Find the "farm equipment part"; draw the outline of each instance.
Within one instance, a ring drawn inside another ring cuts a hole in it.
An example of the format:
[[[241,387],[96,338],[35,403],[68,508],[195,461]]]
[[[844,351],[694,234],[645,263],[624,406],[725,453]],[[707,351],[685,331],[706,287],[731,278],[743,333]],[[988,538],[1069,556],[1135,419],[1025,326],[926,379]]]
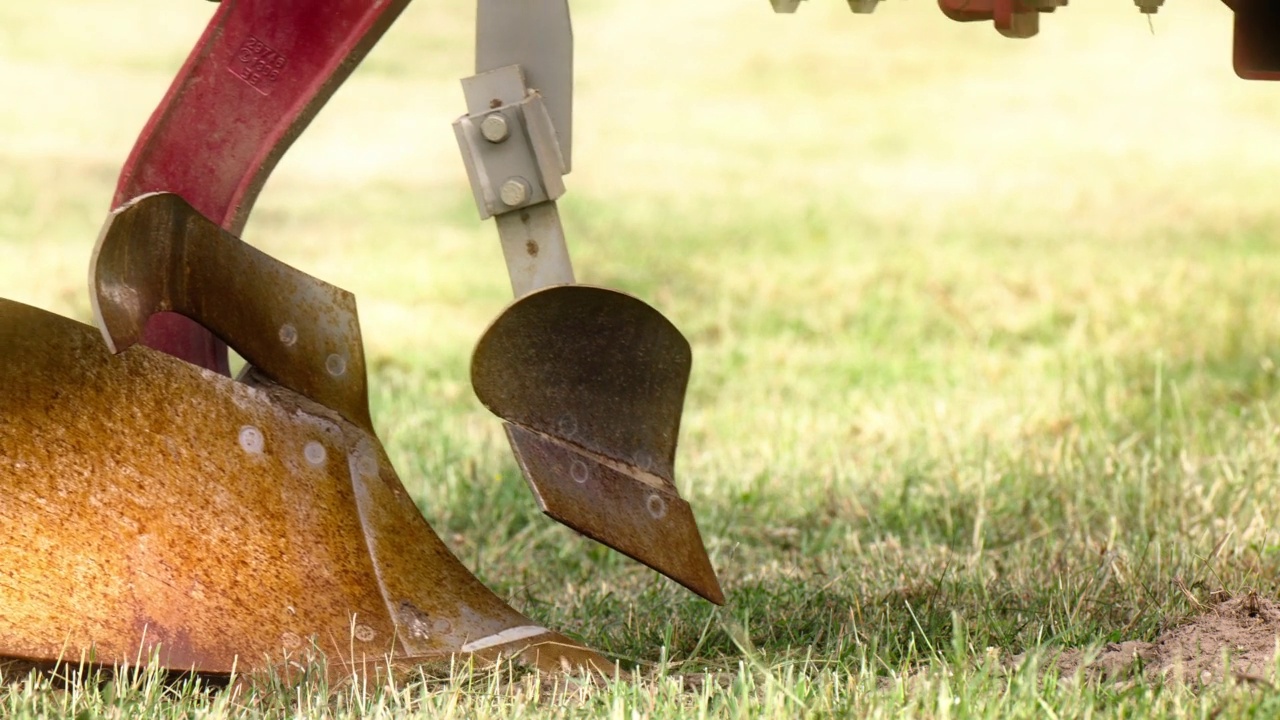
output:
[[[0,388],[0,477],[4,478],[0,531],[0,654],[40,664],[82,658],[109,665],[155,656],[164,668],[215,675],[256,671],[269,663],[288,672],[292,663],[323,656],[332,670],[364,673],[426,663],[445,665],[460,652],[485,663],[507,655],[544,670],[586,668],[609,674],[612,664],[568,638],[538,626],[488,590],[454,557],[427,524],[397,477],[369,423],[360,332],[352,296],[253,250],[172,193],[143,195],[113,212],[94,251],[91,282],[99,331],[59,316],[0,299]],[[255,364],[237,381],[137,344],[153,311],[178,311],[212,330]]]
[[[341,669],[512,656],[543,670],[614,671],[612,663],[567,637],[538,625],[493,594],[450,553],[408,497],[372,428],[359,323],[353,296],[256,251],[238,239],[257,195],[282,154],[409,0],[224,0],[145,130],[122,172],[112,211],[93,252],[90,280],[97,329],[10,301],[0,300],[0,515],[0,657],[50,664],[86,651],[96,663],[114,664],[154,653],[166,668],[221,675],[319,654]],[[520,468],[544,513],[650,566],[715,603],[725,600],[691,511],[673,483],[676,442],[691,360],[689,342],[658,310],[622,292],[576,283],[556,203],[572,163],[572,37],[566,0],[478,0],[476,74],[462,82],[467,111],[453,126],[482,219],[494,217],[515,298],[478,340],[470,372],[480,401],[501,419]],[[1236,14],[1235,67],[1242,77],[1280,80],[1280,13],[1263,0],[1229,0]],[[1034,36],[1040,16],[1066,0],[938,0],[945,14],[960,21],[991,21],[1005,36]],[[238,379],[229,378],[225,342],[250,362]],[[874,10],[877,0],[849,0],[854,11]],[[794,12],[799,0],[774,0],[775,9]],[[1140,10],[1154,13],[1160,0],[1138,0]]]
[[[373,432],[358,319],[353,296],[256,251],[237,238],[266,177],[285,151],[409,0],[224,0],[147,126],[122,171],[111,213],[93,253],[89,286],[98,330],[14,302],[0,301],[0,515],[9,520],[0,540],[8,582],[0,582],[0,657],[43,664],[83,655],[108,666],[154,655],[166,669],[220,675],[320,655],[345,672],[470,657],[483,663],[507,656],[544,670],[615,671],[612,663],[567,637],[541,627],[494,595],[451,554],[408,497]],[[548,514],[654,567],[718,603],[724,600],[689,508],[672,483],[675,441],[690,361],[689,345],[673,326],[642,301],[604,289],[574,284],[547,176],[524,172],[540,184],[519,204],[504,186],[499,223],[505,243],[513,230],[545,250],[529,253],[516,302],[499,317],[478,344],[473,371],[478,396],[504,420],[520,465]],[[543,167],[567,173],[571,43],[565,1],[530,3],[526,20],[562,22],[556,42],[515,42],[531,30],[514,27],[480,56],[523,63],[498,75],[560,78],[549,115],[537,115],[540,93],[500,87],[514,136],[542,129]],[[250,363],[235,381],[229,377],[226,343]]]
[[[573,41],[567,0],[478,0],[475,75],[462,81],[467,113],[453,124],[481,218],[494,217],[515,299],[485,331],[474,350],[471,372],[473,388],[483,404],[503,420],[513,453],[542,510],[554,519],[669,576],[713,603],[725,602],[689,504],[680,497],[674,482],[674,461],[681,413],[691,366],[690,344],[673,324],[645,302],[616,290],[576,284],[556,201],[566,191],[562,178],[571,168]]]
[[[1280,80],[1280,48],[1274,40],[1280,35],[1280,5],[1270,0],[1222,0],[1234,13],[1234,69],[1242,79]],[[1023,39],[1038,35],[1041,14],[1051,13],[1069,4],[1069,0],[938,0],[939,9],[950,19],[961,22],[990,22],[1002,36]],[[874,12],[881,0],[847,0],[851,11],[860,15]],[[1132,0],[1141,14],[1156,15],[1165,4],[1165,0]],[[802,0],[769,0],[776,13],[796,13]]]

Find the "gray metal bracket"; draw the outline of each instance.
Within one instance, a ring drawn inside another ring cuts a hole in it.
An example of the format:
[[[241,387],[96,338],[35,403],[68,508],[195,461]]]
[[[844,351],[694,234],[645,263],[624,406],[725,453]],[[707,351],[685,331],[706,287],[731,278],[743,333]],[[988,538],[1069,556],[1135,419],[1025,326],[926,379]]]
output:
[[[573,39],[568,0],[477,0],[476,73],[480,74],[510,65],[519,65],[529,86],[534,89],[544,98],[564,162],[564,172],[568,173],[571,167],[573,80]]]
[[[482,219],[556,199],[565,192],[562,176],[566,170],[562,152],[545,102],[539,93],[527,87],[521,67],[512,65],[479,74],[461,81],[469,113],[455,121],[454,129]]]
[[[572,132],[572,37],[567,0],[478,0],[476,56],[477,74],[462,81],[468,112],[453,124],[481,219],[495,218],[512,287],[517,298],[548,285],[574,283],[573,272],[555,200],[565,193],[563,175],[569,173]]]

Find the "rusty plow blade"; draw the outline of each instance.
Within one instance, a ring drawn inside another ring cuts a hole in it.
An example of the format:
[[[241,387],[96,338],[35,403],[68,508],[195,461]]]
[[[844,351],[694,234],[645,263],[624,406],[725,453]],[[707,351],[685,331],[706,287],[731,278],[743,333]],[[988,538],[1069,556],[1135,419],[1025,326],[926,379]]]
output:
[[[511,304],[482,335],[472,359],[472,384],[480,401],[503,420],[517,461],[541,508],[550,517],[670,577],[709,601],[723,605],[724,597],[689,504],[681,498],[674,484],[674,462],[681,413],[691,365],[691,348],[681,333],[660,313],[637,298],[613,290],[577,284],[556,286],[532,292]]]
[[[347,672],[473,658],[484,664],[511,657],[545,670],[588,669],[611,674],[613,665],[578,643],[531,621],[485,587],[444,545],[416,508],[367,422],[363,358],[353,296],[251,250],[171,194],[141,197],[112,215],[94,252],[94,296],[103,331],[12,301],[0,300],[0,656],[46,664],[88,653],[97,664],[129,663],[153,653],[166,669],[214,674],[257,671],[317,654]],[[239,382],[135,343],[150,313],[165,309],[189,314],[259,365]],[[216,251],[221,263],[208,263],[204,253]]]

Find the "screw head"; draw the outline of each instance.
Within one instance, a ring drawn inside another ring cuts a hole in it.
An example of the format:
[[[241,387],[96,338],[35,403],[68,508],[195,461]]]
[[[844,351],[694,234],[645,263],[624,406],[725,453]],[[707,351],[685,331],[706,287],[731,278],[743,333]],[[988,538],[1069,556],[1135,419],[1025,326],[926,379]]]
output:
[[[507,122],[504,116],[499,113],[494,113],[485,117],[480,124],[480,130],[483,137],[490,142],[495,143],[499,143],[505,141],[509,136],[509,130]]]
[[[530,187],[527,181],[519,177],[512,177],[505,181],[502,185],[499,192],[500,198],[504,204],[510,207],[515,207],[523,204],[528,200],[530,193]]]

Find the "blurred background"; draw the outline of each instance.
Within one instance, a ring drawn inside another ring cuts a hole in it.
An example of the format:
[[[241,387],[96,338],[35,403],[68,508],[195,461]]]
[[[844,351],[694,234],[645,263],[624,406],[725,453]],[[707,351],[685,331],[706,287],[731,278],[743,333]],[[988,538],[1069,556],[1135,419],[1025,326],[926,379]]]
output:
[[[1231,14],[1221,2],[1172,2],[1152,18],[1125,2],[1078,3],[1042,17],[1041,35],[1025,42],[1001,38],[988,23],[953,24],[928,0],[888,0],[872,15],[854,15],[838,0],[810,0],[794,15],[775,15],[765,0],[574,0],[577,74],[575,164],[562,210],[579,280],[631,291],[666,313],[690,338],[695,359],[676,472],[730,589],[808,561],[823,547],[842,557],[863,544],[907,537],[931,566],[929,542],[962,545],[1048,535],[1116,538],[1116,514],[1143,538],[1167,528],[1223,520],[1247,541],[1258,509],[1212,479],[1150,485],[1145,456],[1172,473],[1182,466],[1162,449],[1175,422],[1195,458],[1270,437],[1271,423],[1250,424],[1274,400],[1280,333],[1275,173],[1280,164],[1280,85],[1237,80],[1231,69]],[[501,477],[523,524],[535,522],[496,423],[472,397],[465,369],[471,346],[510,296],[494,228],[479,221],[449,123],[465,110],[458,80],[472,73],[473,11],[468,3],[413,3],[280,163],[249,221],[244,237],[277,258],[356,293],[372,365],[375,420],[409,486],[433,501],[432,522],[460,531],[479,522],[501,537],[482,477]],[[122,162],[214,8],[199,0],[0,2],[0,295],[87,321],[86,267]],[[1048,585],[1038,551],[1025,555],[1024,589]],[[564,531],[546,540],[568,553],[579,542]],[[1264,442],[1241,465],[1275,460]],[[466,540],[448,538],[466,556]]]

